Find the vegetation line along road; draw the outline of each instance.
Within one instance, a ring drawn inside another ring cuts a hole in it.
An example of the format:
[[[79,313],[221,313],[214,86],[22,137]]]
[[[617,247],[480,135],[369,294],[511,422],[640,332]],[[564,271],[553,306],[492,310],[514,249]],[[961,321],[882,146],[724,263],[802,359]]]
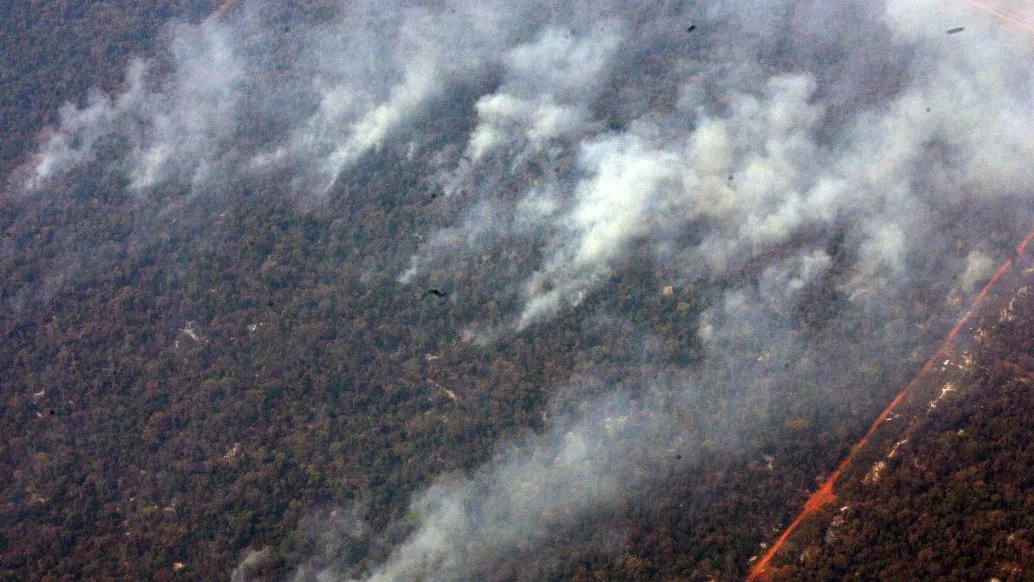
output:
[[[1000,280],[1004,274],[1014,263],[1012,256],[1003,262],[994,275],[972,301],[970,307],[949,332],[941,346],[930,358],[923,367],[891,402],[876,419],[866,433],[851,449],[848,455],[825,481],[820,488],[811,495],[800,513],[782,533],[777,540],[751,571],[747,579],[748,582],[761,579],[765,576],[768,565],[798,525],[811,515],[835,499],[833,488],[840,475],[850,466],[854,459],[877,429],[889,416],[912,388],[922,378],[932,369],[936,362],[943,358],[963,326],[967,323],[987,294]],[[1017,258],[1025,252],[1027,246],[1034,238],[1034,230],[1031,230],[1013,254]]]

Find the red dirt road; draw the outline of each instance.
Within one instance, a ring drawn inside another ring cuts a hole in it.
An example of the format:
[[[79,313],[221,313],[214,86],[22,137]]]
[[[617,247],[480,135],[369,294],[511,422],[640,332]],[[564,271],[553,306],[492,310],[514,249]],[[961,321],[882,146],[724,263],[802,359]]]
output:
[[[835,499],[834,486],[840,476],[851,464],[881,423],[885,421],[918,381],[931,371],[937,361],[943,358],[959,332],[972,316],[987,294],[1001,279],[1004,274],[1013,264],[1013,258],[1007,258],[994,275],[972,301],[970,307],[949,332],[944,342],[916,375],[889,404],[873,423],[868,431],[851,449],[849,454],[826,480],[819,489],[810,496],[801,512],[784,531],[768,551],[754,567],[747,578],[748,582],[766,579],[768,565],[792,533],[805,519],[830,503]],[[1034,238],[1033,229],[1016,249],[1014,257],[1022,255]]]

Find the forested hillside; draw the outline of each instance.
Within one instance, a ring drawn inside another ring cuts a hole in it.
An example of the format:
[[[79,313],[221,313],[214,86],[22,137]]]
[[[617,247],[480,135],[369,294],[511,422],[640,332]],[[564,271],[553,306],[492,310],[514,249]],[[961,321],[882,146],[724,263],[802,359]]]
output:
[[[149,55],[161,47],[162,32],[174,18],[187,22],[198,22],[218,5],[217,0],[164,0],[144,2],[129,0],[115,0],[98,2],[50,2],[34,1],[6,3],[0,8],[0,49],[4,62],[0,70],[3,98],[0,102],[0,122],[3,128],[0,155],[0,172],[6,177],[32,148],[32,140],[45,126],[58,121],[58,110],[65,103],[83,103],[90,89],[113,91],[122,83],[127,61],[133,55]]]
[[[1034,457],[1030,446],[1034,311],[1030,287],[1030,256],[1020,256],[1016,265],[933,373],[918,386],[863,454],[837,488],[838,501],[807,524],[781,552],[770,580],[884,579],[997,580],[1025,580],[1034,560],[1031,548],[1031,479]]]
[[[871,6],[848,2],[596,3],[441,0],[387,6],[373,1],[129,1],[32,2],[0,7],[0,174],[0,580],[736,580],[925,360],[1030,224],[1029,110],[1022,66],[1032,49],[985,15],[967,22],[967,36],[944,34],[953,16],[898,0]],[[1023,361],[1030,306],[1017,301],[1014,321],[989,331],[968,381],[1004,412],[1021,393]],[[991,464],[990,424],[1016,442],[1022,415],[976,413],[960,406],[930,417],[945,426],[972,422],[972,447],[942,451],[944,467],[913,470],[952,476],[970,453]],[[868,539],[864,529],[805,552],[820,573],[853,571],[852,560],[883,564],[848,543]],[[1027,556],[981,524],[1000,554],[962,564],[991,573],[990,559],[1022,562]],[[1009,505],[1021,499],[974,472],[963,484]],[[949,520],[954,506],[942,496],[921,501]],[[937,555],[924,558],[924,573],[956,568]],[[1009,527],[1022,540],[1023,520],[1003,507]]]

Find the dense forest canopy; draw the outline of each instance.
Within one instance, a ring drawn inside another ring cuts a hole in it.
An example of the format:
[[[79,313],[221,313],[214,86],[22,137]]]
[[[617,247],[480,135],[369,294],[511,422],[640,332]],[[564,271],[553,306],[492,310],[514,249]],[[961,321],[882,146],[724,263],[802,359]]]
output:
[[[1034,558],[1031,541],[1032,521],[1030,489],[1032,484],[1031,393],[1034,386],[1034,310],[1029,283],[1032,254],[1017,255],[1013,266],[957,340],[937,361],[937,365],[911,391],[891,422],[885,423],[839,487],[837,503],[812,517],[778,554],[777,566],[769,570],[771,580],[820,580],[862,578],[973,580],[978,579],[1019,580],[1026,578]]]
[[[3,67],[0,166],[6,177],[0,213],[0,367],[0,578],[471,580],[736,579],[918,367],[1031,223],[1030,38],[981,11],[924,0],[846,1],[599,2],[459,0],[395,3],[364,1],[122,1],[83,4],[38,2],[0,9]]]

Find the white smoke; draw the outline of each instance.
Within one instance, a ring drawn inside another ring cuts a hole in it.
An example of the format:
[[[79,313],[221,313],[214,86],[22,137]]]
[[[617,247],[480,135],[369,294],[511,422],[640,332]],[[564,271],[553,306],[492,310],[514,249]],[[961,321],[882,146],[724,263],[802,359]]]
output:
[[[960,279],[960,288],[963,293],[970,294],[978,291],[977,286],[987,281],[994,273],[997,267],[995,260],[980,249],[976,249],[967,254],[965,268]]]
[[[507,78],[500,90],[478,100],[476,107],[479,123],[469,140],[469,156],[475,161],[480,160],[499,147],[521,144],[527,155],[539,152],[553,140],[583,131],[592,118],[588,107],[606,76],[606,70],[619,43],[618,35],[604,26],[583,38],[576,38],[569,30],[549,28],[534,42],[517,46],[503,58]]]
[[[401,6],[362,1],[344,4],[341,18],[286,35],[270,30],[255,8],[232,22],[175,28],[169,76],[153,79],[145,62],[132,65],[120,95],[91,94],[83,107],[66,106],[31,162],[17,175],[20,186],[39,193],[97,162],[124,176],[131,190],[144,198],[170,185],[204,196],[233,181],[271,183],[285,192],[322,199],[369,154],[393,144],[410,145],[405,163],[424,158],[447,203],[399,279],[404,286],[436,273],[477,280],[513,300],[516,308],[491,321],[473,304],[470,324],[496,338],[531,332],[599,296],[629,262],[643,263],[675,286],[711,290],[710,302],[696,326],[708,358],[683,381],[646,386],[644,398],[621,393],[585,400],[574,417],[557,415],[543,434],[518,445],[500,445],[498,460],[466,480],[444,479],[413,499],[411,532],[367,580],[471,579],[520,548],[623,495],[642,494],[621,481],[632,472],[631,449],[643,450],[651,470],[677,441],[691,454],[703,440],[666,421],[658,402],[714,419],[699,430],[719,430],[733,443],[773,366],[815,356],[796,373],[830,395],[864,372],[839,370],[861,360],[860,351],[909,344],[901,322],[877,319],[883,308],[902,310],[902,295],[917,285],[926,268],[961,270],[963,291],[971,293],[995,263],[989,250],[960,255],[952,236],[974,248],[1007,206],[1019,220],[1030,217],[1034,114],[1028,74],[1034,43],[980,12],[966,12],[965,34],[944,34],[960,18],[932,0],[889,0],[885,3],[720,1],[705,10],[647,3],[517,3],[450,1]],[[876,321],[864,340],[811,345],[788,319],[803,297],[819,287],[845,298],[838,322]],[[470,132],[428,154],[421,129],[458,106]],[[353,566],[309,564],[298,575],[336,576]],[[844,240],[842,250],[826,247],[835,233]],[[691,35],[682,25],[701,22]]]
[[[453,84],[475,79],[495,66],[508,39],[520,28],[506,21],[519,18],[522,11],[505,10],[491,3],[456,3],[450,10],[357,3],[340,19],[319,25],[300,26],[293,34],[279,33],[262,20],[262,7],[250,7],[230,22],[208,21],[196,27],[181,25],[172,29],[171,55],[173,73],[159,80],[147,74],[148,64],[137,61],[128,73],[125,92],[113,97],[95,93],[84,107],[64,106],[60,122],[43,141],[39,151],[15,185],[35,191],[96,159],[96,145],[105,138],[120,140],[125,150],[111,168],[126,175],[133,190],[145,194],[165,184],[179,184],[198,194],[227,179],[291,177],[290,186],[301,196],[324,197],[342,171],[352,167],[364,154],[381,148],[387,139],[404,131]],[[591,58],[575,49],[574,58]]]
[[[832,70],[777,72],[758,86],[727,87],[716,108],[696,77],[682,81],[676,108],[651,111],[618,130],[578,117],[577,130],[588,134],[545,155],[536,139],[541,116],[514,113],[506,117],[508,143],[527,143],[507,153],[515,165],[532,155],[548,164],[566,156],[575,156],[575,180],[547,175],[531,186],[518,186],[518,203],[496,202],[488,214],[483,199],[466,219],[427,243],[403,279],[408,282],[462,246],[489,247],[492,231],[500,238],[541,232],[541,260],[519,286],[520,312],[507,324],[517,331],[549,320],[597,292],[628,257],[656,261],[688,282],[718,278],[754,260],[764,264],[753,287],[730,290],[701,318],[699,335],[710,354],[699,375],[730,387],[744,387],[737,400],[744,408],[759,395],[748,388],[775,362],[791,362],[809,352],[781,322],[800,294],[829,277],[848,302],[842,320],[865,319],[873,309],[894,305],[896,295],[912,283],[918,263],[947,250],[936,246],[936,223],[968,206],[1030,198],[1031,123],[1034,116],[1025,65],[1032,55],[1031,42],[974,13],[965,37],[944,34],[955,21],[932,2],[890,1],[878,25],[893,43],[844,48],[848,54],[872,51],[904,61],[904,82],[869,106],[849,111],[852,117],[829,119],[830,112],[844,115],[840,96],[821,89],[819,78],[828,78]],[[472,540],[495,544],[493,552],[516,548],[518,536],[493,536],[495,519],[475,520],[457,504],[455,489],[431,489],[415,505],[430,509],[411,536],[369,580],[401,580],[418,573],[431,579],[448,579]],[[556,463],[558,442],[554,436],[534,446],[553,461],[551,466],[500,465],[459,489],[488,480],[489,495],[475,505],[536,512],[542,507],[508,492],[515,482],[534,492],[553,490],[557,474],[577,480],[583,470]],[[478,190],[478,175],[497,167],[480,161],[503,139],[483,100],[478,112],[481,124],[468,143],[472,154],[458,171],[468,188]],[[795,237],[846,228],[852,251],[838,258],[808,242],[787,256],[786,245],[797,246]],[[995,263],[985,254],[970,254],[964,261],[963,285],[968,293]],[[763,28],[773,34],[795,34],[777,22],[743,15],[745,29]],[[613,501],[586,493],[564,502],[577,512]],[[873,335],[892,352],[901,340],[901,329],[891,323]],[[567,425],[574,443],[599,430],[598,423]],[[688,225],[708,229],[697,243],[678,243],[678,234]],[[810,370],[834,391],[841,389],[833,367]],[[815,361],[851,360],[855,347],[823,352]],[[603,449],[612,470],[623,462],[609,444]],[[551,78],[549,59],[544,59],[542,78]],[[767,74],[760,65],[743,80]],[[834,261],[848,261],[839,274],[833,272]],[[853,62],[826,65],[852,70]],[[680,385],[674,393],[693,393],[692,388]]]
[[[130,67],[127,76],[128,89],[115,99],[95,90],[90,92],[86,106],[81,108],[66,103],[59,111],[60,124],[45,134],[43,144],[23,173],[21,186],[31,191],[39,190],[48,182],[66,174],[74,168],[95,161],[97,143],[108,135],[124,130],[124,111],[138,107],[146,98],[146,90],[144,86],[145,66],[141,61],[134,61]]]
[[[858,112],[854,121],[836,120],[845,130],[831,141],[820,135],[828,121],[813,75],[773,75],[758,93],[731,92],[724,97],[728,104],[719,115],[708,113],[692,80],[683,85],[678,109],[659,118],[656,112],[633,122],[627,130],[614,134],[601,127],[573,147],[581,177],[577,182],[537,184],[525,190],[521,208],[538,208],[544,191],[567,197],[561,204],[551,200],[546,213],[519,212],[525,226],[551,234],[542,263],[522,285],[523,310],[511,325],[518,331],[585,300],[641,238],[651,239],[657,249],[683,225],[706,217],[715,226],[690,256],[700,269],[724,270],[745,257],[779,245],[805,228],[828,226],[845,219],[857,225],[861,239],[852,290],[876,291],[877,282],[900,278],[907,268],[906,257],[929,229],[930,216],[981,189],[994,198],[1020,195],[1031,177],[1030,166],[1021,161],[1034,147],[1030,133],[1019,129],[1030,125],[1031,112],[1020,63],[1032,49],[990,25],[972,31],[982,42],[969,42],[963,51],[943,31],[949,20],[928,7],[887,6],[890,33],[915,42],[911,83],[888,101]],[[430,239],[428,256],[418,255],[403,280],[408,282],[455,241],[481,241],[484,236],[464,236],[450,229],[448,239]],[[488,145],[500,141],[495,126],[482,124],[473,134],[474,167],[463,166],[463,175],[478,175],[477,162]],[[516,114],[507,118],[511,134],[536,135],[541,120]],[[485,224],[471,219],[459,229],[480,232]],[[550,59],[541,59],[544,80],[553,77]],[[929,158],[933,145],[943,148],[941,160]],[[922,12],[923,20],[900,14],[905,10]],[[1010,49],[1005,63],[998,47]],[[514,158],[531,154],[524,148]],[[551,95],[548,86],[538,94]]]
[[[460,579],[476,575],[479,568],[503,557],[502,553],[521,544],[533,544],[559,522],[578,517],[598,504],[608,502],[621,488],[617,475],[611,472],[607,457],[614,449],[612,440],[626,435],[627,418],[606,416],[606,406],[590,412],[591,417],[538,438],[522,447],[506,451],[507,460],[469,480],[454,484],[442,482],[419,495],[411,504],[410,511],[419,516],[418,526],[407,540],[366,579],[381,582],[414,579]],[[612,426],[612,434],[608,434],[606,426]]]

